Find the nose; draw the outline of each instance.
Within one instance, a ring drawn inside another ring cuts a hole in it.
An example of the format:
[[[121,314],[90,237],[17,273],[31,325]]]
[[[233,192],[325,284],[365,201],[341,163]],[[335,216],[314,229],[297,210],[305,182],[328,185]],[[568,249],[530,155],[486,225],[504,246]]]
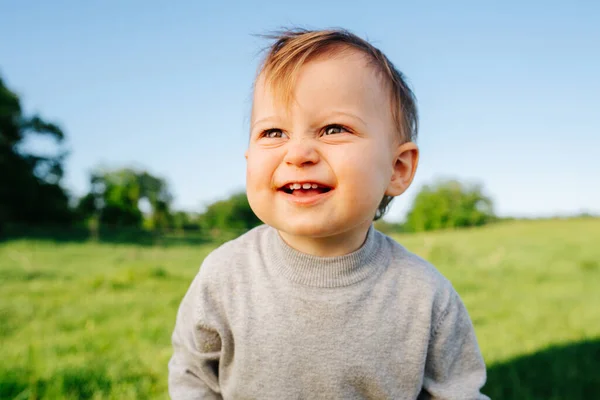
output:
[[[302,139],[290,140],[287,144],[288,148],[284,159],[285,163],[293,166],[302,167],[317,163],[320,158],[319,154],[312,139],[306,138],[300,138]]]

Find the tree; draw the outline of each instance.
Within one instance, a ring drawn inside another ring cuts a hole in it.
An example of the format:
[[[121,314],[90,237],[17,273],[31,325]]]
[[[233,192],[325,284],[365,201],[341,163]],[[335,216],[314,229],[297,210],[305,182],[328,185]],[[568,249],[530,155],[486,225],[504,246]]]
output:
[[[215,202],[208,207],[201,218],[203,228],[210,230],[229,231],[241,231],[248,230],[261,224],[262,223],[254,213],[250,206],[245,192],[240,192],[234,194],[227,199]]]
[[[67,154],[61,146],[64,140],[64,133],[56,124],[44,121],[39,115],[27,116],[23,114],[19,97],[4,85],[4,81],[0,77],[0,234],[4,225],[9,222],[29,224],[58,223],[69,223],[73,217],[69,207],[67,194],[60,184],[63,176],[63,161]],[[57,146],[56,154],[43,156],[27,153],[23,148],[24,139],[32,134],[44,135],[53,138]]]
[[[196,213],[192,213],[180,210],[171,213],[170,223],[171,221],[170,227],[178,231],[200,231],[200,215]]]
[[[90,192],[81,198],[77,207],[78,214],[84,218],[97,218],[101,224],[113,226],[122,226],[141,227],[144,217],[139,205],[142,199],[146,199],[151,207],[149,226],[153,229],[164,229],[170,225],[170,205],[172,197],[167,184],[162,178],[156,177],[145,171],[140,171],[129,168],[111,170],[103,170],[99,169],[93,172],[90,177]]]
[[[443,180],[431,185],[425,185],[417,195],[409,212],[405,226],[409,231],[422,231],[483,225],[494,218],[492,199],[484,195],[482,186],[478,184],[467,184],[452,180]]]

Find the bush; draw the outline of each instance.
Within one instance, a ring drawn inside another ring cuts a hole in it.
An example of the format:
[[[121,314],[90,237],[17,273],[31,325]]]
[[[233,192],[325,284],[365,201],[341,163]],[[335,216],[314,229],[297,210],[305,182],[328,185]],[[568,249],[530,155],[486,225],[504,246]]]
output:
[[[218,201],[210,205],[200,219],[202,228],[208,231],[217,231],[221,232],[226,231],[246,231],[262,223],[254,213],[250,206],[245,192],[240,192],[233,195],[225,200]]]
[[[461,183],[455,180],[439,181],[432,185],[425,185],[417,195],[409,212],[405,226],[408,231],[423,231],[484,225],[494,219],[493,204],[492,200],[484,194],[481,185]]]

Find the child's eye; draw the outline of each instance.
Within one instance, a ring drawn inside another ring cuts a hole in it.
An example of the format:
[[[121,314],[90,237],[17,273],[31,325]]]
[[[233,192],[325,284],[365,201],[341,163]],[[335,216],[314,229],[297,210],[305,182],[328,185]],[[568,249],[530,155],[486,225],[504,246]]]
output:
[[[261,135],[262,137],[269,138],[281,138],[285,137],[285,135],[281,129],[273,128],[275,129],[269,129],[264,131]]]
[[[330,125],[326,127],[325,128],[323,134],[323,135],[328,136],[326,135],[340,134],[338,133],[348,132],[343,126],[337,125]]]

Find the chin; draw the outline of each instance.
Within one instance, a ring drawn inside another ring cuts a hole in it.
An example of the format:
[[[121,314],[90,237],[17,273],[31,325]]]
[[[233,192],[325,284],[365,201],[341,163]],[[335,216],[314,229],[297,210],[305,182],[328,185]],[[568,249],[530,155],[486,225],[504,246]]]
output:
[[[279,230],[293,236],[309,238],[321,238],[333,236],[336,232],[329,229],[322,228],[322,229],[317,228],[313,227],[285,227]]]
[[[339,232],[331,222],[327,221],[316,223],[314,221],[306,222],[302,222],[288,221],[284,222],[278,221],[269,224],[278,230],[294,236],[317,238],[324,237],[333,236]]]

